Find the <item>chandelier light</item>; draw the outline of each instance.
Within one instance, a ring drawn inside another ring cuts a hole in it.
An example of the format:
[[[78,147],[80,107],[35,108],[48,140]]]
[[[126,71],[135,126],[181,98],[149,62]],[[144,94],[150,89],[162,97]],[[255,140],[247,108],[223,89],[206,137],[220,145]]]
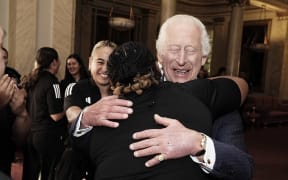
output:
[[[110,12],[109,19],[109,25],[114,29],[120,31],[126,31],[131,29],[134,28],[135,24],[134,17],[133,9],[132,0],[130,0],[130,9],[129,18],[121,17],[114,17],[112,16],[114,8],[112,7]]]

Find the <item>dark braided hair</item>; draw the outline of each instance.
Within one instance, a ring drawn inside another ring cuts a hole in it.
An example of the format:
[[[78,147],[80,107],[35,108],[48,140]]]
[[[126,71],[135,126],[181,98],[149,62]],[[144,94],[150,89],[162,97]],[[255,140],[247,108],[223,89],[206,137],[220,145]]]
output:
[[[113,94],[121,95],[123,94],[127,94],[131,92],[136,92],[137,94],[141,94],[143,90],[148,88],[154,84],[158,84],[161,75],[156,66],[156,60],[150,51],[145,47],[139,43],[133,42],[127,42],[117,47],[111,54],[107,66],[108,72],[112,85]]]
[[[37,51],[36,58],[37,67],[31,71],[28,75],[29,76],[24,76],[21,83],[23,87],[25,87],[26,90],[33,89],[38,80],[39,76],[40,73],[49,68],[50,64],[55,60],[57,60],[58,62],[59,57],[57,52],[55,49],[48,47],[42,47]]]

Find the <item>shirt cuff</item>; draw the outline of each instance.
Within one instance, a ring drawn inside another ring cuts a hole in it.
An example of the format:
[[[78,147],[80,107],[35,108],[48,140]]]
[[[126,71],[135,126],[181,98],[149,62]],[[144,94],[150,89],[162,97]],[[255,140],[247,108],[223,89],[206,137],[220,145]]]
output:
[[[206,148],[205,149],[206,151],[203,158],[204,162],[200,162],[197,157],[193,156],[190,155],[191,159],[195,162],[199,164],[204,172],[209,173],[211,172],[214,166],[216,160],[216,156],[214,143],[212,139],[211,138],[207,136]]]
[[[81,122],[83,114],[83,112],[82,110],[77,120],[75,129],[73,133],[73,136],[78,137],[80,137],[84,135],[90,131],[91,131],[93,127],[91,126],[89,126],[85,128],[80,129]]]

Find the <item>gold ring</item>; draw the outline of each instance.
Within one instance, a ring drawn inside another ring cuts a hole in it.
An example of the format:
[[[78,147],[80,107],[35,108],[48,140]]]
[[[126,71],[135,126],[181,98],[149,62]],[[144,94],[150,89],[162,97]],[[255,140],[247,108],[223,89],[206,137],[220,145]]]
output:
[[[165,158],[163,154],[161,154],[157,156],[157,158],[160,162],[165,160]]]

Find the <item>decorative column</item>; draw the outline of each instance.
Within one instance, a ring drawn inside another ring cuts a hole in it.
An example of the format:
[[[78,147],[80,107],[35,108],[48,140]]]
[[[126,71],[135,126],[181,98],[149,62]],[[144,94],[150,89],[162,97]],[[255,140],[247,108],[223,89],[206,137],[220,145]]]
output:
[[[240,59],[241,49],[242,36],[243,24],[243,5],[244,7],[246,1],[244,0],[230,0],[230,2],[232,6],[232,12],[231,16],[229,30],[228,43],[227,50],[228,48],[227,55],[227,70],[230,75],[238,76],[239,70]]]
[[[287,79],[288,71],[288,43],[285,42],[288,42],[288,16],[285,17],[282,17],[283,29],[284,33],[286,29],[285,37],[283,39],[284,50],[282,58],[282,63],[281,78],[280,83],[279,98],[282,100],[286,100],[284,101],[288,102],[288,77]]]
[[[213,21],[213,41],[212,54],[213,60],[211,61],[210,68],[210,75],[218,74],[217,73],[219,69],[219,68],[225,66],[226,68],[227,62],[226,58],[227,54],[227,49],[222,47],[227,47],[228,38],[227,37],[229,26],[228,18],[224,17],[220,17],[218,18],[214,18]]]
[[[162,0],[161,3],[161,24],[168,18],[174,15],[176,11],[176,0]]]

